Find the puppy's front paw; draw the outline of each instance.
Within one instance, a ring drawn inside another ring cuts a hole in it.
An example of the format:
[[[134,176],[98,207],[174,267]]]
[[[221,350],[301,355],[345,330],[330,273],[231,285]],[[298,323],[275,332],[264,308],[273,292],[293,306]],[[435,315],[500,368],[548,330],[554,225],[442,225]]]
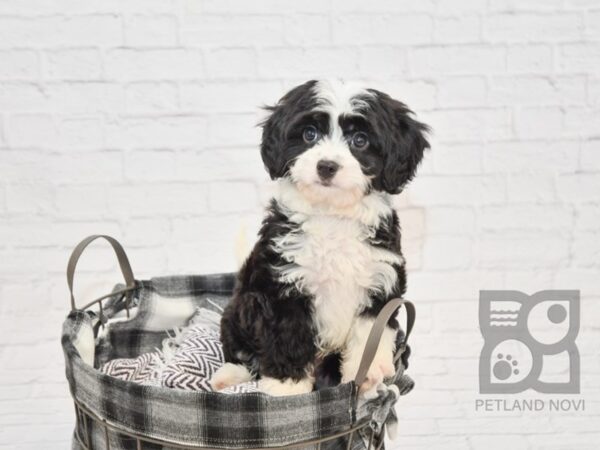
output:
[[[395,372],[395,368],[393,362],[393,354],[390,352],[379,351],[376,355],[366,375],[366,379],[359,387],[359,392],[366,398],[373,398],[377,396],[376,389],[382,383],[384,379],[393,376]],[[342,382],[348,382],[355,379],[360,361],[350,361],[344,363],[342,369]]]
[[[209,382],[214,391],[219,391],[229,387],[249,381],[252,379],[252,375],[245,366],[231,363],[226,363],[217,370],[211,378]]]

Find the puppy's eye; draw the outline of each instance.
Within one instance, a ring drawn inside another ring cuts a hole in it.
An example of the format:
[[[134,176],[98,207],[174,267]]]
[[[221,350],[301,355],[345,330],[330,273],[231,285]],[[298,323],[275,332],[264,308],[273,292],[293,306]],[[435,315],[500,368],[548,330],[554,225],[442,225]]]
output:
[[[369,144],[369,140],[367,134],[363,132],[357,132],[352,136],[351,143],[352,147],[358,150],[363,150],[367,148]]]
[[[310,125],[303,129],[303,140],[307,143],[312,143],[316,142],[319,138],[320,137],[319,132],[314,125]]]

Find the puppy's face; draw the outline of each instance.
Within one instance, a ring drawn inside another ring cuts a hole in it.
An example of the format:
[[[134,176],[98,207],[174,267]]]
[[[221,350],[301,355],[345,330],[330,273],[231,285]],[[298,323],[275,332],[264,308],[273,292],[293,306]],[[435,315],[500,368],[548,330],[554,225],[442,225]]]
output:
[[[357,88],[351,85],[319,81],[310,81],[291,90],[274,106],[268,108],[270,115],[264,122],[261,149],[262,158],[272,178],[288,177],[307,200],[313,204],[323,203],[338,207],[352,206],[374,190],[397,194],[413,176],[425,150],[429,145],[424,135],[428,128],[412,118],[410,110],[403,104],[376,90]]]

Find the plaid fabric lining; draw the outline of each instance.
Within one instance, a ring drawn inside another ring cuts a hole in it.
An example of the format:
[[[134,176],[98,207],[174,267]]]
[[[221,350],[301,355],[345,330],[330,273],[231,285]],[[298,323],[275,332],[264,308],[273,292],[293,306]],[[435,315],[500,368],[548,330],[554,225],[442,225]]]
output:
[[[75,311],[68,316],[63,326],[62,344],[65,356],[67,377],[73,397],[98,416],[123,429],[146,437],[188,445],[224,448],[255,448],[281,446],[324,437],[349,429],[359,419],[366,417],[376,409],[389,411],[398,396],[382,395],[370,403],[372,407],[362,407],[356,410],[354,385],[350,383],[300,396],[286,397],[274,397],[259,393],[234,395],[206,392],[194,392],[140,385],[120,380],[103,374],[83,361],[78,350],[78,342],[98,325],[98,317],[91,312]],[[165,330],[185,324],[197,307],[211,308],[217,311],[227,303],[233,289],[234,277],[231,273],[222,275],[163,277],[141,282],[135,298],[136,312],[132,319],[111,324],[96,346],[95,368],[112,358],[130,358],[156,349],[167,336]],[[135,448],[135,440],[109,431],[110,448],[115,450]],[[110,319],[124,307],[124,299],[112,298],[103,310]],[[104,430],[91,425],[92,448],[105,448]],[[75,439],[73,448],[80,448]]]

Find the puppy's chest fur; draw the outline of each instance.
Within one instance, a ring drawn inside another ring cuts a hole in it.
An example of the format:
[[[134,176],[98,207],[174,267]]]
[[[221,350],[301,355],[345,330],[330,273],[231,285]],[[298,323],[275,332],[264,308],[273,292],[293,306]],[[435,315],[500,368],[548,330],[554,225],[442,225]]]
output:
[[[275,249],[286,263],[275,268],[279,276],[279,281],[290,285],[303,292],[311,295],[313,299],[314,321],[317,332],[317,345],[321,351],[326,352],[343,349],[355,318],[363,309],[371,305],[371,295],[377,292],[387,294],[392,292],[397,281],[397,273],[393,265],[403,264],[400,254],[377,245],[375,227],[369,227],[354,219],[323,215],[301,216],[297,223],[292,223],[288,232],[272,240]]]

